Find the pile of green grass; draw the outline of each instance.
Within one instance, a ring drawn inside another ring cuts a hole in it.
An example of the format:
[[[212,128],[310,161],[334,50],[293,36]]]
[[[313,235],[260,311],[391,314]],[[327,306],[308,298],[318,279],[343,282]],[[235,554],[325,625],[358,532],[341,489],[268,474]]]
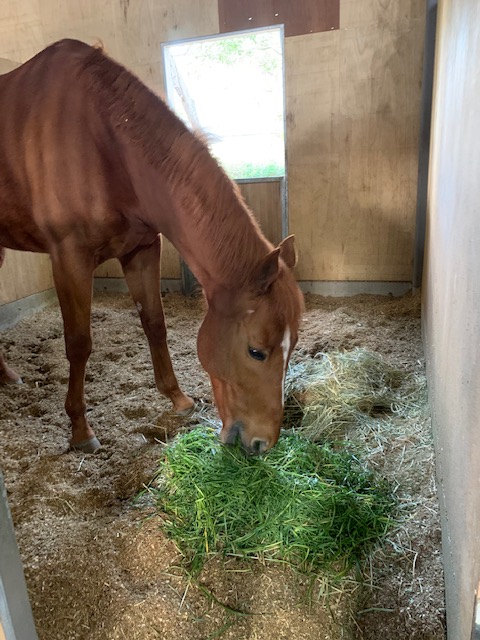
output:
[[[388,484],[363,467],[351,453],[325,445],[320,446],[296,435],[283,435],[275,447],[262,458],[248,458],[239,448],[222,446],[214,429],[199,425],[190,432],[178,436],[164,451],[158,475],[151,488],[160,510],[164,515],[164,527],[188,561],[192,574],[198,574],[207,558],[217,553],[285,562],[293,565],[305,572],[331,571],[338,576],[346,572],[370,550],[386,533],[391,524],[395,507],[395,499]]]
[[[357,348],[350,351],[336,351],[329,353],[320,353],[314,358],[304,360],[289,368],[286,381],[285,428],[291,428],[300,433],[310,440],[323,442],[342,438],[349,428],[373,417],[400,413],[407,407],[411,407],[417,389],[410,373],[392,367],[379,354],[363,348]]]

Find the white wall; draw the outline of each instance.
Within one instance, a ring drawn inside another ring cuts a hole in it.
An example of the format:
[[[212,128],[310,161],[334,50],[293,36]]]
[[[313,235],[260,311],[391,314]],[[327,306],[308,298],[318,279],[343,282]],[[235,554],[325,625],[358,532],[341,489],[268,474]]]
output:
[[[438,482],[442,508],[443,550],[445,564],[448,640],[470,640],[475,587],[480,577],[480,64],[480,2],[476,0],[440,0],[439,5],[428,206],[426,266],[424,276],[424,330],[427,358],[430,400],[436,440]]]

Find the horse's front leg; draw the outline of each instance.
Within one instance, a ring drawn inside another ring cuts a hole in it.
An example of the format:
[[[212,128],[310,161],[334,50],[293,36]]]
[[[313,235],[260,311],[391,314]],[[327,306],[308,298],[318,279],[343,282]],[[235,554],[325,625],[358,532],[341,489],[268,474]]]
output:
[[[138,249],[121,259],[122,268],[131,294],[139,312],[143,328],[147,337],[151,354],[156,384],[159,391],[170,399],[176,412],[180,414],[189,412],[194,406],[194,400],[183,393],[180,389],[173,370],[170,356],[167,345],[165,321],[160,292],[160,267],[161,239],[159,235],[152,245]]]
[[[65,405],[65,410],[71,421],[72,430],[71,447],[88,453],[94,452],[100,445],[86,417],[86,407],[84,391],[86,365],[91,352],[92,342],[90,321],[94,265],[92,259],[70,247],[59,247],[52,257],[53,275],[63,318],[66,353],[70,366],[69,385]]]

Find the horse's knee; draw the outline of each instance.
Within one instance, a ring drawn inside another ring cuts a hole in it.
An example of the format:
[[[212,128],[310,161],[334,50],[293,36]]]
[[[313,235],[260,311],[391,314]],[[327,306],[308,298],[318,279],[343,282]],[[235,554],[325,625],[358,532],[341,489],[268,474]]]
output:
[[[86,362],[91,354],[92,346],[92,342],[91,333],[85,334],[67,335],[65,339],[66,350],[66,354],[69,361],[72,364],[76,362]]]
[[[150,340],[158,344],[166,343],[167,336],[167,332],[166,328],[165,323],[162,319],[153,319],[142,317],[142,325],[144,329],[145,333]]]

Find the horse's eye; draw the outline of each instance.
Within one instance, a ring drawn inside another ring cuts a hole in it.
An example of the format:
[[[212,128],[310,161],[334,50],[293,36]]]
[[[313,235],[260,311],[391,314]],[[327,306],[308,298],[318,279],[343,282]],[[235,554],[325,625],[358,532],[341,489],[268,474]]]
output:
[[[256,360],[261,361],[263,361],[267,358],[266,353],[260,350],[249,347],[248,352],[251,357]]]

